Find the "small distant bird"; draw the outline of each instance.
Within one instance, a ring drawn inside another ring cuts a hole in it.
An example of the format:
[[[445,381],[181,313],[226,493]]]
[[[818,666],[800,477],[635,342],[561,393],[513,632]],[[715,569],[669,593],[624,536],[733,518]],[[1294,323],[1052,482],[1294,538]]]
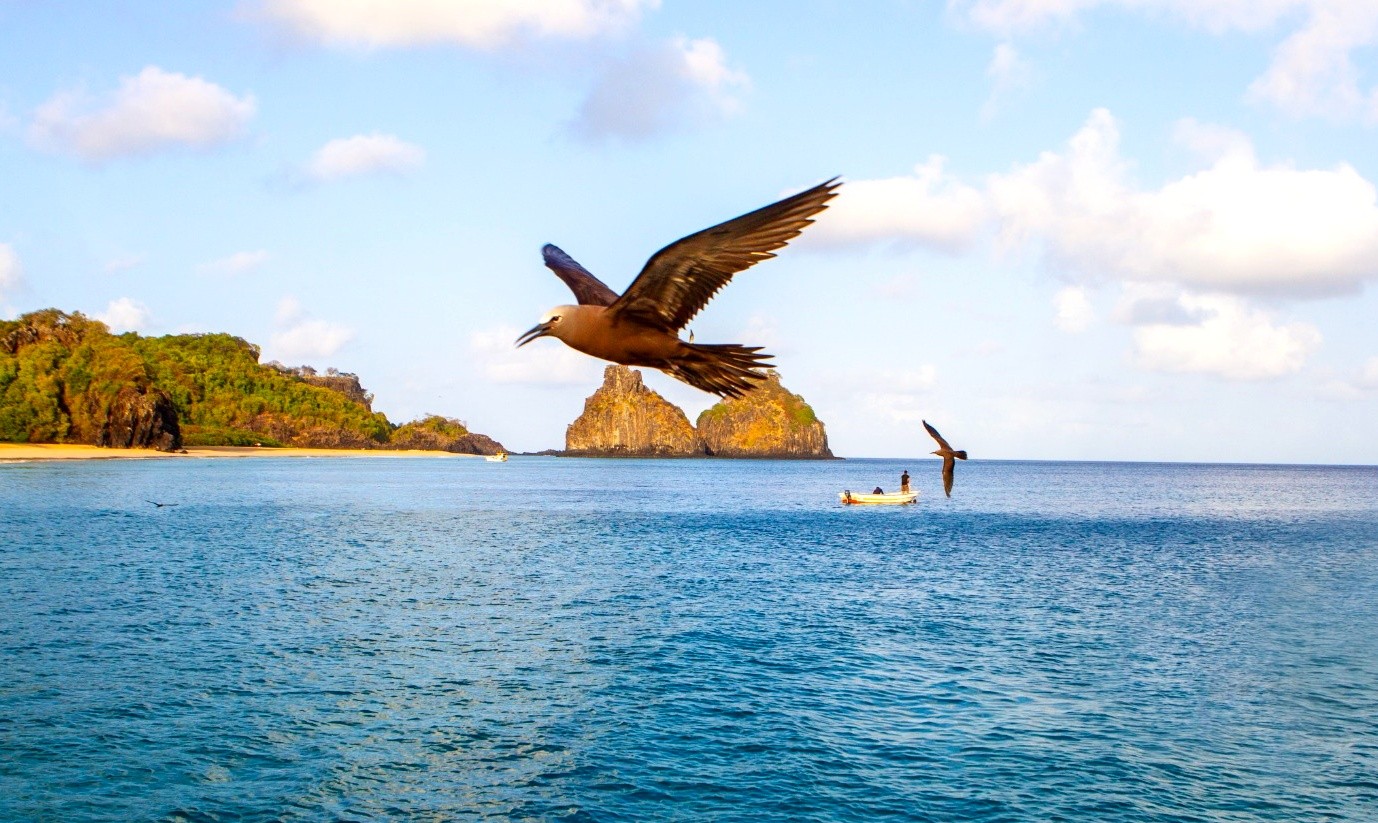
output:
[[[939,445],[939,449],[930,453],[943,457],[942,472],[945,494],[950,498],[954,480],[955,459],[967,460],[967,452],[963,450],[953,450],[948,443],[935,428],[924,420],[923,425],[927,431]]]
[[[553,307],[538,324],[516,339],[517,348],[543,336],[555,337],[573,349],[598,358],[625,365],[656,368],[696,388],[725,397],[739,397],[766,377],[761,370],[771,365],[760,347],[731,344],[697,344],[681,340],[678,334],[735,274],[771,257],[804,229],[835,194],[841,183],[835,178],[798,194],[678,240],[655,253],[628,288],[619,296],[555,245],[543,246],[544,263],[572,289],[578,304]]]
[[[156,507],[161,508],[167,506],[173,506],[180,505],[177,503],[162,503],[149,500],[151,501],[147,501]]]

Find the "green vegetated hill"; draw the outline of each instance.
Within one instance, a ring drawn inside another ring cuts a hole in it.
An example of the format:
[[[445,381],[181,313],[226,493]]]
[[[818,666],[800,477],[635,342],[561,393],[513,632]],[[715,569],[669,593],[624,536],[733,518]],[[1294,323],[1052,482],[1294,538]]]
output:
[[[370,407],[371,399],[354,375],[258,363],[259,347],[226,333],[144,337],[134,333],[113,335],[102,322],[49,308],[0,323],[0,441],[71,443],[176,449],[186,445],[281,445],[342,448],[428,448],[473,453],[493,453],[502,445],[469,431],[460,421],[434,416],[399,427]]]

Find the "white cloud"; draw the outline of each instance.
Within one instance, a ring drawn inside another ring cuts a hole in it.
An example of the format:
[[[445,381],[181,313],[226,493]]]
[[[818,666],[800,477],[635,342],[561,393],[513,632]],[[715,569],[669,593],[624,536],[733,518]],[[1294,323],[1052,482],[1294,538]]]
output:
[[[204,149],[221,145],[242,136],[257,107],[252,95],[237,97],[223,88],[200,78],[165,71],[150,65],[136,76],[122,78],[119,89],[107,100],[97,103],[81,92],[61,92],[37,108],[28,132],[31,143],[46,150],[70,154],[94,163],[118,157],[145,154],[168,147],[183,146]]]
[[[725,52],[711,39],[674,39],[639,49],[626,58],[609,64],[584,101],[570,128],[575,134],[588,139],[642,140],[665,132],[719,120],[741,110],[740,94],[751,85],[747,75],[728,66]]]
[[[913,175],[883,179],[849,181],[810,231],[802,235],[806,242],[837,245],[863,244],[892,241],[916,243],[946,251],[957,251],[969,247],[983,229],[988,217],[987,199],[981,191],[958,181],[944,171],[945,158],[933,154],[927,161],[916,166]]]
[[[1348,164],[1329,169],[1299,169],[1287,164],[1263,165],[1248,141],[1237,132],[1184,121],[1177,133],[1193,151],[1215,157],[1207,168],[1153,188],[1137,187],[1129,171],[1133,165],[1119,154],[1119,127],[1108,110],[1095,110],[1062,152],[1045,152],[1034,162],[988,177],[980,190],[945,174],[939,157],[919,166],[915,177],[850,182],[806,239],[827,243],[911,242],[946,252],[965,247],[989,229],[997,230],[1001,247],[1040,249],[1049,266],[1086,284],[1108,280],[1173,283],[1197,290],[1316,297],[1357,291],[1365,281],[1378,277],[1378,189]]]
[[[1077,333],[1087,330],[1095,318],[1095,312],[1084,287],[1065,287],[1056,294],[1053,301],[1056,312],[1054,322],[1059,329],[1071,333]]]
[[[299,36],[324,43],[369,48],[401,47],[437,44],[451,44],[481,50],[492,50],[527,40],[540,39],[582,40],[618,31],[637,19],[642,9],[658,7],[658,0],[479,0],[261,0],[248,6],[249,13],[266,19]]]
[[[1185,311],[1201,317],[1198,323],[1161,323],[1139,326],[1134,333],[1136,363],[1141,367],[1153,371],[1209,374],[1232,380],[1261,380],[1277,378],[1300,371],[1306,360],[1321,344],[1321,335],[1315,327],[1305,323],[1275,324],[1269,313],[1249,307],[1242,299],[1228,296],[1182,294],[1179,299]]]
[[[242,251],[198,265],[196,270],[206,273],[212,273],[228,275],[235,275],[250,271],[263,265],[271,256],[265,249],[254,251]]]
[[[1263,292],[1313,296],[1355,291],[1364,280],[1378,276],[1378,190],[1348,164],[1325,170],[1299,170],[1285,165],[1261,166],[1248,145],[1236,145],[1208,168],[1148,191],[1134,188],[1118,150],[1119,128],[1107,110],[1097,110],[1070,142],[1064,154],[1044,153],[1035,163],[989,179],[989,191],[1006,240],[1038,239],[1055,265],[1093,279],[1107,275],[1125,279],[1170,281],[1193,287],[1244,293]]]
[[[424,164],[426,155],[424,149],[393,136],[375,132],[369,135],[359,135],[329,141],[315,153],[305,167],[306,175],[317,182],[327,182],[353,176],[374,173],[405,174],[417,170]]]
[[[112,332],[119,333],[130,331],[143,331],[148,325],[151,318],[151,313],[147,306],[140,302],[128,297],[122,297],[110,302],[104,311],[95,315],[97,319],[109,326]]]
[[[1249,86],[1249,97],[1273,104],[1285,111],[1297,116],[1316,115],[1339,118],[1360,114],[1371,120],[1378,120],[1378,89],[1362,90],[1359,86],[1358,73],[1351,54],[1361,47],[1373,46],[1378,40],[1378,5],[1371,2],[1335,2],[1331,0],[1313,0],[1307,3],[1310,13],[1307,23],[1283,42],[1274,53],[1270,67]]]
[[[1252,99],[1272,104],[1293,115],[1364,116],[1378,120],[1378,90],[1359,88],[1359,73],[1354,64],[1353,52],[1378,44],[1378,4],[1364,0],[949,0],[949,8],[979,26],[1005,37],[1050,23],[1073,22],[1081,13],[1100,8],[1114,8],[1181,20],[1191,26],[1217,34],[1233,31],[1258,32],[1299,19],[1297,29],[1278,46],[1268,69],[1249,86],[1248,94]]]
[[[521,331],[513,327],[500,326],[495,328],[473,332],[470,337],[470,350],[482,368],[483,375],[491,382],[536,385],[598,385],[604,362],[577,352],[554,339],[539,339],[518,350],[514,345]]]
[[[280,329],[269,337],[269,347],[270,358],[288,362],[301,361],[332,356],[355,336],[355,332],[344,325],[312,318],[303,308],[296,298],[289,295],[280,300],[276,313],[275,320]]]

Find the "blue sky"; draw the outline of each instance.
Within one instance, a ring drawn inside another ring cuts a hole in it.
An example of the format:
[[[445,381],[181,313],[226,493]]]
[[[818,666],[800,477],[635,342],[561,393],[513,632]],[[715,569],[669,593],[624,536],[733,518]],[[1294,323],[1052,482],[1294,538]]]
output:
[[[223,330],[262,345],[264,359],[356,372],[394,422],[433,412],[453,416],[521,451],[557,447],[605,365],[545,339],[516,351],[511,341],[569,293],[541,264],[540,245],[556,243],[619,291],[661,245],[838,174],[846,181],[833,207],[777,258],[741,274],[691,324],[698,341],[766,344],[786,385],[813,403],[838,455],[910,457],[932,449],[918,422],[924,417],[976,457],[1003,458],[1378,463],[1378,148],[1378,1],[1332,0],[1004,0],[742,3],[635,0],[246,0],[240,3],[0,3],[0,317],[54,305],[150,335]],[[655,373],[646,382],[695,416],[715,399]]]

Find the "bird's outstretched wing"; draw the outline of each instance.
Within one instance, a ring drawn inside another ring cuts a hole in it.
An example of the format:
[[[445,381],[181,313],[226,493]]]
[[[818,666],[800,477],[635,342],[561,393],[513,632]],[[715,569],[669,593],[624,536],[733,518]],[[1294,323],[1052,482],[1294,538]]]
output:
[[[951,450],[948,442],[941,436],[937,430],[925,421],[922,421],[924,427],[939,445],[943,449]],[[947,469],[947,463],[945,463],[945,474]]]
[[[950,498],[954,480],[954,473],[955,461],[952,456],[945,456],[943,459],[942,474],[944,489],[946,496]]]
[[[572,291],[580,305],[611,306],[618,298],[618,294],[598,279],[562,250],[550,243],[542,248],[544,262]]]
[[[834,178],[803,192],[678,240],[655,253],[625,292],[609,309],[617,318],[627,318],[672,334],[680,331],[736,273],[774,256],[773,252],[798,235],[826,205],[841,184]]]

